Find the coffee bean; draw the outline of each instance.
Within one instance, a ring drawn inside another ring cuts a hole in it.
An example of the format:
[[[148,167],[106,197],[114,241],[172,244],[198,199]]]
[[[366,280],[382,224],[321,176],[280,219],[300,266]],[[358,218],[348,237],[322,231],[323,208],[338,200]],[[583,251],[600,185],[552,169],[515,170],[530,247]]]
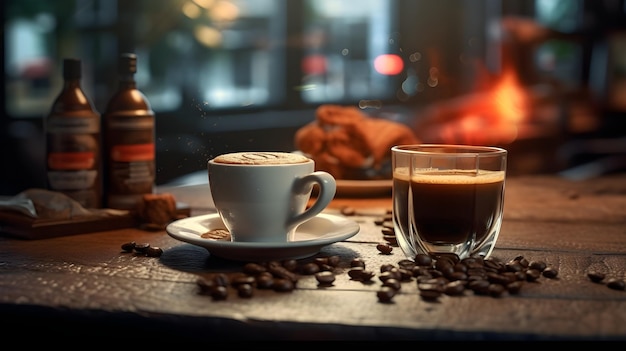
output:
[[[531,261],[528,266],[529,268],[539,270],[537,271],[542,272],[547,268],[547,264],[545,262],[541,261]]]
[[[442,294],[442,292],[429,290],[421,290],[420,293],[420,297],[426,301],[436,301]]]
[[[497,284],[490,284],[488,290],[490,296],[495,297],[501,297],[504,293],[506,291],[503,285]]]
[[[217,273],[212,278],[217,286],[223,286],[225,287],[229,285],[229,278],[226,274],[222,273]]]
[[[626,289],[626,282],[623,280],[621,280],[616,278],[612,278],[607,281],[607,287],[608,287],[615,290],[622,290],[622,291]]]
[[[293,284],[294,283],[298,281],[298,277],[296,274],[281,266],[275,265],[270,265],[272,266],[268,267],[268,272],[270,272],[274,277],[279,278],[290,280]]]
[[[419,288],[420,284],[435,284],[441,286],[445,285],[446,284],[450,281],[443,277],[435,277],[437,278],[429,277],[420,277],[417,282]]]
[[[436,292],[440,294],[443,293],[445,285],[437,283],[419,283],[417,288],[421,291],[429,291]]]
[[[396,290],[390,287],[386,286],[383,286],[377,291],[377,295],[379,302],[383,302],[386,303],[391,302],[393,298],[396,294]]]
[[[161,248],[157,247],[153,247],[151,246],[146,249],[145,253],[147,257],[159,257],[162,255],[163,251]]]
[[[428,274],[433,277],[442,277],[444,276],[443,272],[440,271],[436,269],[428,269]]]
[[[382,254],[387,255],[391,254],[393,250],[393,247],[386,243],[378,243],[376,247],[378,251]]]
[[[364,283],[372,282],[371,281],[372,279],[375,275],[375,273],[371,271],[367,270],[363,270],[360,274],[358,280]]]
[[[492,272],[488,272],[487,275],[487,280],[492,283],[499,284],[507,284],[511,282],[512,281],[509,277],[502,274]]]
[[[334,269],[334,267],[330,265],[326,264],[322,265],[320,265],[319,268],[320,271],[331,271],[331,273]]]
[[[517,280],[519,281],[515,281],[508,284],[506,286],[507,291],[511,294],[515,294],[519,293],[521,289],[523,284],[522,283],[523,280]]]
[[[383,236],[389,236],[396,237],[395,232],[393,228],[385,227],[384,226],[381,230]]]
[[[449,254],[445,253],[447,254],[440,254],[434,255],[435,260],[440,261],[448,262],[452,265],[453,265],[459,262],[460,260],[457,254]]]
[[[130,242],[122,244],[121,249],[125,252],[131,252],[134,250],[136,243],[133,241]]]
[[[365,267],[365,263],[362,259],[358,258],[355,258],[351,260],[350,265],[352,267]]]
[[[266,274],[262,274],[258,275],[255,279],[257,289],[272,289],[274,283],[274,279],[272,275],[268,273],[264,273]]]
[[[492,285],[486,280],[476,280],[468,283],[468,287],[476,294],[481,295],[487,295],[489,290],[489,286]]]
[[[518,271],[520,272],[515,272],[514,275],[515,280],[522,281],[526,281],[527,279],[526,271]]]
[[[444,285],[444,290],[443,290],[446,295],[455,296],[462,295],[465,290],[465,282],[461,280],[456,280],[458,281],[453,281],[448,283]]]
[[[519,262],[520,261],[510,261],[512,262],[507,262],[505,265],[506,270],[510,272],[517,272],[521,271],[525,269]]]
[[[483,266],[488,270],[494,271],[497,272],[505,270],[504,265],[500,260],[492,256],[488,257],[490,258],[483,259]]]
[[[423,254],[417,254],[415,257],[414,262],[415,260],[416,265],[421,266],[428,266],[428,267],[432,266],[433,262],[433,260],[429,255]]]
[[[320,266],[317,264],[312,262],[303,265],[300,270],[301,273],[305,275],[313,275],[319,272],[320,272]]]
[[[447,275],[447,278],[451,281],[463,281],[467,280],[468,277],[466,273],[462,272],[454,271]]]
[[[390,279],[388,279],[383,282],[382,286],[387,286],[392,288],[396,290],[396,291],[401,289],[401,283],[399,280],[392,278]]]
[[[450,260],[446,258],[442,258],[444,259],[439,259],[435,261],[435,269],[436,269],[441,272],[445,275],[452,273],[454,270],[454,263]]]
[[[396,267],[392,264],[382,264],[379,269],[381,273],[393,270]]]
[[[453,267],[454,271],[456,272],[460,272],[467,273],[469,269],[467,265],[466,264],[462,262],[457,262]]]
[[[327,264],[333,267],[337,267],[339,264],[341,260],[341,258],[340,257],[336,255],[332,255],[327,258]]]
[[[243,268],[243,272],[250,275],[256,276],[263,272],[267,271],[266,267],[260,264],[256,263],[246,263]]]
[[[400,276],[399,272],[391,270],[383,272],[378,276],[378,277],[380,281],[384,283],[386,280],[393,279],[399,280]]]
[[[294,272],[298,266],[298,262],[294,259],[290,259],[282,262],[282,266],[286,269],[290,271]]]
[[[542,275],[544,276],[552,279],[556,278],[558,274],[558,270],[552,267],[547,267],[543,270]]]
[[[335,276],[332,272],[328,271],[324,271],[315,274],[315,277],[319,284],[319,285],[326,286],[330,286],[336,280]]]
[[[250,284],[245,283],[247,284],[241,284],[236,287],[238,296],[244,298],[249,298],[253,296],[253,286]]]
[[[215,300],[223,300],[227,299],[228,295],[228,291],[226,287],[224,286],[216,286],[212,288],[211,287],[210,293],[211,297]]]
[[[240,286],[241,285],[253,285],[257,282],[254,276],[246,275],[241,275],[239,276],[233,277],[231,280],[231,286],[236,287]]]
[[[592,282],[599,283],[605,278],[605,274],[600,272],[592,271],[587,274],[588,277]]]
[[[290,292],[294,290],[295,288],[294,282],[292,280],[285,278],[277,278],[273,280],[272,288],[273,290],[279,292]]]
[[[150,246],[150,244],[148,243],[136,243],[134,246],[134,250],[139,253],[145,253]]]
[[[365,268],[361,267],[354,267],[348,271],[348,275],[351,276],[349,277],[355,280],[360,280],[362,274],[365,270]]]
[[[537,270],[538,269],[529,268],[526,272],[527,281],[531,282],[535,281],[540,278],[541,274],[541,271]]]
[[[403,282],[411,281],[412,279],[412,273],[410,270],[403,268],[398,268],[398,272],[400,273],[400,280]]]
[[[416,266],[411,270],[413,277],[427,276],[430,276],[429,269],[425,267]]]
[[[214,280],[203,276],[197,278],[196,283],[197,285],[200,289],[200,293],[205,294],[210,294],[211,289],[216,286]]]

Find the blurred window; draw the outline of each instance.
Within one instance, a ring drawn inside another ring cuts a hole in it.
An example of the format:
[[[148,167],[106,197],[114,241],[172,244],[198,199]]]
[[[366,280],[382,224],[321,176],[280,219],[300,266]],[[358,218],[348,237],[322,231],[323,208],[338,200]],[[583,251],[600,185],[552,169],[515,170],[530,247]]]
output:
[[[373,61],[382,55],[397,53],[397,44],[391,40],[395,1],[379,0],[138,0],[128,1],[106,0],[7,0],[3,4],[6,15],[4,42],[6,111],[13,118],[39,118],[46,113],[61,85],[61,62],[64,57],[77,57],[83,59],[83,85],[98,109],[102,110],[116,85],[116,63],[119,52],[132,51],[138,55],[138,85],[148,97],[157,113],[187,110],[232,110],[274,108],[299,108],[327,102],[341,102],[352,103],[361,99],[392,99],[401,68],[396,61],[395,71],[375,69]]]
[[[579,85],[582,80],[582,46],[578,43],[572,41],[553,39],[541,44],[537,50],[534,65],[543,73],[551,76],[562,82],[574,85]],[[536,0],[535,9],[535,17],[538,22],[550,28],[565,33],[573,33],[579,30],[583,19],[583,5],[581,0],[570,0],[566,1],[552,0]]]

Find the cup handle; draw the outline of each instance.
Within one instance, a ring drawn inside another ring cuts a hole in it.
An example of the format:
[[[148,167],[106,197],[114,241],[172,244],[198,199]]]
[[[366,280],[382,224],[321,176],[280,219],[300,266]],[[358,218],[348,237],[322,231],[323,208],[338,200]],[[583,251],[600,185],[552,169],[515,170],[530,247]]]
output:
[[[324,171],[316,171],[312,173],[296,179],[294,186],[294,192],[299,193],[309,192],[310,186],[315,184],[319,184],[319,191],[315,202],[303,212],[291,218],[288,223],[288,227],[294,226],[314,217],[324,210],[330,203],[333,200],[336,193],[336,180],[332,175]]]

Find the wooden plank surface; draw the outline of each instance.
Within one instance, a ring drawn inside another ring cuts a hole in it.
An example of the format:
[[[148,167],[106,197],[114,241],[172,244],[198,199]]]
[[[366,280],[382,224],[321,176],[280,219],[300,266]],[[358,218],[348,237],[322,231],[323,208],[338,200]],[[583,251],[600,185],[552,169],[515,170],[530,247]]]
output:
[[[559,271],[557,279],[541,278],[537,283],[525,283],[520,293],[498,298],[483,296],[442,297],[436,303],[420,299],[415,281],[404,282],[392,303],[378,303],[376,294],[381,282],[366,284],[352,280],[346,274],[352,258],[362,258],[373,271],[385,264],[396,264],[405,257],[397,246],[390,255],[379,254],[376,244],[382,241],[381,228],[375,221],[390,208],[390,199],[337,199],[328,212],[339,213],[344,206],[353,206],[362,214],[353,217],[361,226],[361,231],[349,240],[325,247],[318,256],[338,255],[342,261],[336,269],[336,280],[331,287],[319,287],[313,276],[301,276],[294,291],[285,293],[257,289],[252,299],[239,298],[232,291],[225,301],[216,301],[198,292],[197,278],[221,271],[233,275],[241,271],[243,263],[218,259],[202,248],[175,240],[162,231],[150,232],[134,229],[115,230],[32,241],[0,237],[0,312],[12,321],[13,328],[46,328],[61,336],[65,331],[49,324],[50,320],[64,320],[67,328],[102,337],[97,328],[113,332],[148,330],[161,336],[195,340],[208,338],[239,339],[246,335],[253,339],[345,339],[516,340],[626,340],[626,292],[591,282],[585,274],[592,270],[604,272],[609,277],[626,279],[626,185],[623,177],[610,177],[594,182],[571,182],[548,176],[508,179],[504,224],[493,255],[504,260],[519,256],[544,261]],[[153,258],[121,252],[121,245],[129,240],[148,242],[165,250],[161,257]]]

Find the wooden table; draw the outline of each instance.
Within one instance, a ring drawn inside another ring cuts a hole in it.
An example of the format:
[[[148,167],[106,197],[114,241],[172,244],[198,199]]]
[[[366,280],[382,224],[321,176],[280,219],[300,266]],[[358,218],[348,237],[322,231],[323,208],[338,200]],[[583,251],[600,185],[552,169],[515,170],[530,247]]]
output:
[[[469,294],[457,297],[444,295],[433,303],[420,298],[416,281],[403,282],[399,293],[388,303],[378,302],[377,294],[382,282],[375,279],[369,284],[351,280],[347,273],[352,258],[362,258],[370,269],[377,271],[382,264],[396,264],[405,257],[397,246],[390,255],[382,255],[375,246],[382,241],[381,225],[375,221],[391,208],[391,198],[337,198],[327,211],[338,215],[347,206],[357,210],[352,218],[360,224],[360,232],[352,238],[324,247],[317,257],[340,256],[340,265],[335,269],[336,279],[331,287],[319,287],[314,276],[301,275],[294,291],[256,290],[252,298],[242,298],[232,291],[224,301],[199,293],[198,278],[224,272],[230,276],[241,272],[244,263],[214,258],[203,248],[173,239],[164,231],[145,231],[134,228],[67,236],[42,240],[22,240],[6,236],[0,237],[0,315],[3,319],[2,340],[29,342],[76,341],[87,336],[93,345],[109,341],[140,347],[151,341],[157,343],[192,341],[211,343],[228,340],[408,340],[518,340],[522,341],[573,340],[626,341],[626,291],[608,288],[605,283],[594,283],[586,276],[589,271],[601,271],[609,277],[626,279],[626,176],[614,175],[586,181],[570,181],[554,176],[529,176],[508,178],[504,222],[493,256],[507,261],[521,255],[530,260],[542,260],[559,271],[556,279],[540,278],[536,283],[525,283],[520,293],[496,297]],[[193,216],[209,213],[205,186],[160,188],[174,194],[177,200],[191,204]],[[129,241],[148,242],[165,250],[160,257],[146,257],[121,252],[121,245]],[[25,330],[33,336],[23,337]]]

